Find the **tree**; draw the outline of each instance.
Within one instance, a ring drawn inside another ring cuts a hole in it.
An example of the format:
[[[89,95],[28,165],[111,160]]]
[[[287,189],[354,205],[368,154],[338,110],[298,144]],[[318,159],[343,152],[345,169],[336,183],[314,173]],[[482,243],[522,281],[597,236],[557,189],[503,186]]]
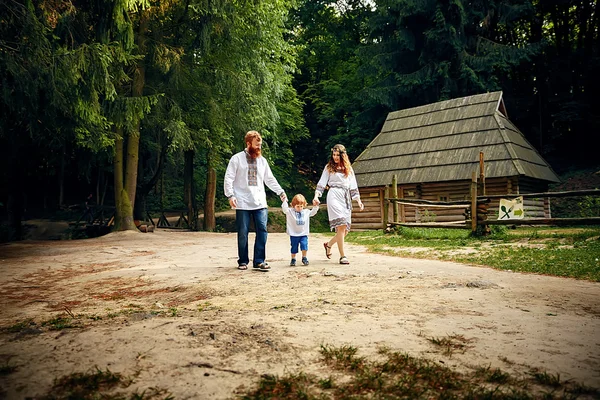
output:
[[[0,139],[6,146],[5,168],[2,176],[8,190],[8,206],[10,223],[17,239],[21,238],[21,219],[24,207],[24,195],[41,165],[60,162],[69,143],[75,143],[93,149],[101,148],[110,142],[108,135],[109,124],[103,113],[100,98],[110,98],[114,94],[114,83],[108,66],[121,53],[114,45],[89,44],[88,39],[89,32],[81,28],[84,24],[81,18],[77,18],[75,5],[41,1],[36,3],[12,1],[0,3],[2,19],[0,26],[0,72],[2,83],[1,107],[3,111],[0,128]],[[36,197],[43,190],[35,190]]]
[[[573,165],[586,166],[597,166],[597,156],[594,146],[586,145],[594,141],[594,135],[600,128],[600,113],[595,105],[597,94],[600,90],[600,83],[596,76],[600,66],[600,12],[597,1],[582,1],[568,2],[552,0],[550,1],[535,1],[535,17],[531,24],[531,35],[535,40],[539,37],[543,37],[547,44],[540,55],[535,59],[530,72],[536,78],[532,85],[534,96],[530,96],[530,113],[524,117],[532,127],[537,137],[536,142],[545,153],[561,170]]]
[[[329,148],[338,142],[344,142],[352,155],[362,150],[374,135],[383,110],[373,113],[380,106],[369,101],[360,93],[367,83],[358,69],[362,65],[357,51],[364,45],[367,38],[367,23],[372,13],[370,2],[357,0],[347,1],[331,0],[301,1],[290,22],[292,33],[289,38],[299,49],[298,64],[299,68],[294,80],[294,86],[304,106],[304,112],[311,139],[302,146],[294,151],[294,158],[303,175],[314,181],[329,153]]]

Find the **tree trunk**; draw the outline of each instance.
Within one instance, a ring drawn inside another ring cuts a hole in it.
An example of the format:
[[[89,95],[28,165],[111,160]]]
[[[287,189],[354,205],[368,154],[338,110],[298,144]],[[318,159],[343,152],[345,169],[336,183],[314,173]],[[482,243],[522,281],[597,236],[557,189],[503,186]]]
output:
[[[209,164],[207,168],[207,180],[205,193],[204,212],[204,218],[203,222],[204,226],[204,230],[209,231],[214,231],[216,228],[215,205],[216,189],[216,172],[214,168]]]
[[[64,146],[63,149],[63,153],[61,156],[59,173],[58,180],[59,190],[59,194],[58,203],[59,209],[62,209],[64,205],[64,182],[65,162],[66,146]]]
[[[7,213],[9,226],[12,232],[8,240],[19,240],[23,239],[23,231],[22,227],[23,209],[24,197],[19,183],[14,183],[11,186],[11,192],[8,197],[7,204]]]
[[[136,229],[133,219],[133,209],[131,201],[124,184],[124,147],[123,128],[117,128],[117,137],[115,141],[114,168],[115,203],[115,230],[119,231]]]
[[[10,230],[8,240],[22,240],[23,236],[22,219],[23,219],[25,199],[23,192],[24,177],[22,172],[24,169],[21,165],[21,147],[16,141],[8,145],[8,168],[7,173],[9,186],[6,206],[7,210],[7,219]]]
[[[168,146],[163,145],[157,159],[154,175],[146,182],[139,185],[136,195],[136,200],[134,214],[135,219],[144,220],[147,215],[146,207],[148,194],[154,189],[156,190],[157,184],[162,176],[162,172],[164,167]],[[144,172],[144,168],[140,167],[138,170],[138,181],[142,181],[145,179]],[[161,211],[162,209],[162,202],[161,204]]]
[[[194,197],[193,182],[193,178],[194,164],[193,166],[194,154],[195,152],[193,150],[185,151],[184,180],[184,201],[186,205],[187,211],[188,221],[191,229],[195,229],[197,225],[197,221],[194,221],[195,217]]]
[[[136,130],[128,135],[127,142],[127,152],[125,166],[125,177],[124,188],[128,196],[130,204],[135,204],[136,191],[137,187],[138,166],[139,156],[139,121]]]
[[[146,215],[146,198],[149,191],[146,191],[145,186],[142,184],[137,186],[134,207],[133,215],[135,220],[144,220]],[[143,182],[144,178],[144,168],[141,162],[138,161],[137,176],[137,182]]]
[[[133,207],[135,203],[137,182],[139,155],[140,131],[140,121],[139,117],[134,117],[138,120],[134,122],[134,126],[127,136],[127,148],[126,159],[120,164],[125,166],[124,175],[121,168],[121,184],[117,185],[117,179],[115,176],[115,192],[117,195],[116,204],[119,204],[117,214],[119,221],[114,227],[118,230],[136,230],[133,217]],[[149,10],[145,9],[140,11],[140,15],[138,31],[136,35],[136,43],[139,55],[145,55],[146,51],[146,35],[148,27]],[[131,97],[142,97],[145,84],[145,61],[142,59],[137,62],[133,75]],[[117,152],[117,156],[122,158],[122,152]],[[121,138],[121,150],[123,148]],[[117,169],[116,161],[115,163],[115,169]]]

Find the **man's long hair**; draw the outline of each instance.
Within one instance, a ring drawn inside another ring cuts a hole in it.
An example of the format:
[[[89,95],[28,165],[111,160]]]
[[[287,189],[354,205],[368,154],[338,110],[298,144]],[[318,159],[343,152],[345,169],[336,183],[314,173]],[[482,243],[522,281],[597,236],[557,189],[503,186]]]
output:
[[[339,172],[343,172],[347,178],[352,170],[350,161],[345,148],[342,144],[337,144],[331,148],[331,154],[330,159],[327,165],[327,169],[332,173]],[[333,156],[333,152],[338,152],[340,156],[340,162],[339,166],[342,168],[338,171],[338,164],[334,161]]]
[[[258,131],[251,130],[246,133],[245,137],[245,141],[248,152],[251,158],[255,159],[261,156],[262,153],[261,148],[256,148],[252,146],[253,142],[255,138],[263,139]]]

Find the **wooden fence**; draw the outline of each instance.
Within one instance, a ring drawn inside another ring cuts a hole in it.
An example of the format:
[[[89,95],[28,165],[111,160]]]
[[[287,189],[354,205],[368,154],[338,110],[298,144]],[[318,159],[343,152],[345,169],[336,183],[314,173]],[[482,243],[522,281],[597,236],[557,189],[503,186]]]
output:
[[[600,196],[600,189],[554,192],[532,193],[510,193],[499,195],[478,195],[478,191],[485,193],[484,185],[478,185],[477,176],[473,173],[469,200],[455,201],[432,201],[417,199],[410,199],[398,198],[396,192],[393,197],[389,197],[389,189],[385,189],[383,227],[385,229],[391,226],[432,227],[471,229],[473,233],[478,230],[478,226],[482,227],[484,234],[489,232],[489,225],[558,225],[562,226],[585,225],[600,225],[600,217],[576,218],[538,218],[504,219],[493,220],[488,218],[488,206],[492,199],[510,199],[518,197],[529,198],[557,198],[590,196],[595,197]],[[403,204],[427,209],[454,208],[466,209],[465,220],[461,221],[440,223],[433,222],[423,223],[404,223],[399,221],[398,205]],[[389,222],[389,203],[393,203],[393,222]]]

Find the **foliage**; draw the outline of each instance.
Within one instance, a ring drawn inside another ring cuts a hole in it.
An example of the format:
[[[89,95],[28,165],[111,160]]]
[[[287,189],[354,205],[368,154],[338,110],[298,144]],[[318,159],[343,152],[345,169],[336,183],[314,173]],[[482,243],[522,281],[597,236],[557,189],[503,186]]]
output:
[[[551,199],[551,208],[553,217],[562,218],[571,218],[596,217],[600,216],[599,198],[587,196],[583,197],[573,197],[555,198]],[[600,181],[599,166],[594,167],[574,170],[568,170],[560,176],[561,182],[550,187],[550,191],[573,191],[587,189],[600,189]]]

